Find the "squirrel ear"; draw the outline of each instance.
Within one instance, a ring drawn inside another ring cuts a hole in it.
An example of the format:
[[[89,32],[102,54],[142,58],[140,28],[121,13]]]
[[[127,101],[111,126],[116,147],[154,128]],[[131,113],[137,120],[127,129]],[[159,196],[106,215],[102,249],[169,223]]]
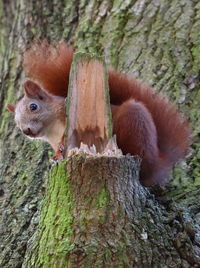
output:
[[[41,87],[40,89],[40,86],[34,82],[30,80],[28,80],[24,83],[23,87],[24,85],[24,92],[27,97],[36,99],[40,99],[40,100],[44,99],[49,96],[48,95]]]
[[[15,112],[15,106],[11,104],[7,104],[6,107],[10,112]]]

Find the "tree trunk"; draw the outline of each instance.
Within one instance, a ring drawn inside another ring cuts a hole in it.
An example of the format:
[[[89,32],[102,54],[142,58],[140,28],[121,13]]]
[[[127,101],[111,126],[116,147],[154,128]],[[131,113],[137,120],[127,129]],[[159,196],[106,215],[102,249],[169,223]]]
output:
[[[1,13],[0,42],[1,83],[0,98],[0,225],[0,267],[28,267],[36,261],[39,267],[50,267],[43,264],[55,264],[59,259],[60,265],[51,267],[64,267],[61,262],[70,251],[69,263],[77,262],[86,267],[200,267],[200,236],[199,195],[200,173],[199,157],[200,145],[199,139],[200,123],[199,111],[200,103],[199,89],[200,43],[199,33],[200,15],[200,5],[198,0],[183,0],[105,1],[62,1],[56,0],[50,1],[18,0],[14,1],[0,0]],[[21,85],[24,77],[20,55],[35,36],[55,41],[64,38],[75,46],[78,50],[105,55],[107,64],[126,72],[133,73],[145,82],[151,85],[157,90],[161,90],[177,103],[182,111],[189,117],[194,129],[194,141],[190,156],[175,168],[170,185],[164,188],[156,187],[145,189],[138,184],[137,178],[131,180],[132,172],[135,173],[133,166],[138,164],[130,157],[124,157],[120,160],[109,159],[112,166],[118,165],[116,181],[100,167],[110,164],[106,158],[92,159],[88,156],[73,156],[67,160],[67,172],[64,162],[53,168],[49,176],[49,147],[43,144],[26,140],[15,126],[14,121],[5,108],[5,103],[14,102],[22,95]],[[90,172],[88,183],[79,189],[78,168],[72,169],[78,176],[66,181],[65,172],[71,173],[71,161],[75,166],[84,167],[83,172]],[[45,225],[49,231],[55,233],[55,239],[63,242],[58,246],[50,243],[51,236],[41,239],[39,248],[35,243]],[[56,223],[56,212],[66,217],[69,211],[73,217],[73,229],[66,227],[71,224],[72,219],[68,218],[56,226],[50,224],[49,219]],[[87,229],[76,232],[85,220],[88,224]],[[61,241],[63,232],[71,237],[71,241]],[[51,190],[56,202],[49,201]],[[58,205],[66,202],[66,210]],[[104,217],[108,217],[108,225],[104,224]],[[95,162],[95,173],[90,167]],[[68,203],[68,193],[73,198]],[[81,208],[83,215],[76,215]],[[100,198],[92,199],[93,194]],[[41,215],[41,203],[44,199]],[[90,184],[93,179],[97,184]],[[116,196],[120,202],[116,204]],[[63,184],[63,188],[56,188]],[[131,221],[131,226],[126,224]],[[78,189],[81,195],[77,194]],[[55,257],[53,261],[52,253]]]
[[[46,197],[43,206],[37,238],[35,240],[35,247],[26,259],[23,267],[134,267],[133,264],[141,265],[141,259],[135,260],[141,253],[141,248],[148,248],[148,246],[142,245],[146,238],[142,231],[143,226],[138,226],[138,222],[142,212],[141,208],[145,203],[147,193],[137,181],[138,174],[133,169],[138,169],[139,161],[129,156],[118,157],[114,157],[87,155],[83,153],[79,153],[68,158],[67,163],[65,161],[57,167],[53,168],[50,178]],[[141,241],[140,250],[137,244]],[[148,260],[143,260],[144,263],[148,264]],[[137,225],[133,228],[134,222]],[[133,229],[137,227],[137,231]]]

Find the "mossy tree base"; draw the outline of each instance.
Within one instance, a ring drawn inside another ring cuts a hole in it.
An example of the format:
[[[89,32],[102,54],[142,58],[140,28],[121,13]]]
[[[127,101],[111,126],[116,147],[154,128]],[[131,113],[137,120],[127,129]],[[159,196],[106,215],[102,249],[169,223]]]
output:
[[[80,152],[73,155],[53,168],[50,178],[47,193],[42,210],[38,233],[26,258],[23,267],[51,268],[74,267],[102,268],[141,267],[188,267],[183,266],[185,262],[180,255],[184,254],[187,258],[191,258],[192,267],[196,267],[198,261],[189,247],[180,252],[183,237],[175,237],[175,229],[170,228],[172,222],[166,222],[167,213],[158,203],[155,207],[156,202],[146,189],[141,186],[138,180],[139,158],[128,156],[95,156]]]
[[[140,218],[141,214],[141,205],[145,203],[146,197],[146,192],[138,182],[138,174],[134,171],[139,169],[139,159],[128,156],[113,157],[109,156],[96,156],[80,153],[70,156],[68,160],[61,163],[53,168],[50,179],[46,197],[43,206],[41,214],[40,229],[31,253],[30,253],[23,267],[119,267],[124,264],[133,263],[133,252],[137,250],[137,244],[135,244],[132,223]]]

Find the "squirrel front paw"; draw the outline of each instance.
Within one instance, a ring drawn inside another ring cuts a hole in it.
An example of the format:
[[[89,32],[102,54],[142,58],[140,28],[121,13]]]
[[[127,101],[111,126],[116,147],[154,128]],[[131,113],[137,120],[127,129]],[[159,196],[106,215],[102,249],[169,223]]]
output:
[[[57,162],[63,160],[64,158],[63,153],[65,149],[65,148],[63,144],[60,144],[58,149],[55,153],[55,154],[52,159],[53,159],[53,161]]]

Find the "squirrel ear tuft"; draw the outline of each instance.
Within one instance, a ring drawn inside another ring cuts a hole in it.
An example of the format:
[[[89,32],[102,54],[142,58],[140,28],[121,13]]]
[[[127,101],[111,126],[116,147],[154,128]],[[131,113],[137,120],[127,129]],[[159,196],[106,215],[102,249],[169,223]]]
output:
[[[11,104],[7,104],[6,107],[10,112],[15,112],[15,106]]]
[[[41,100],[47,97],[47,93],[41,88],[40,87],[39,85],[34,82],[30,80],[28,80],[24,83],[23,87],[24,85],[24,92],[27,97],[35,99],[39,99]]]

